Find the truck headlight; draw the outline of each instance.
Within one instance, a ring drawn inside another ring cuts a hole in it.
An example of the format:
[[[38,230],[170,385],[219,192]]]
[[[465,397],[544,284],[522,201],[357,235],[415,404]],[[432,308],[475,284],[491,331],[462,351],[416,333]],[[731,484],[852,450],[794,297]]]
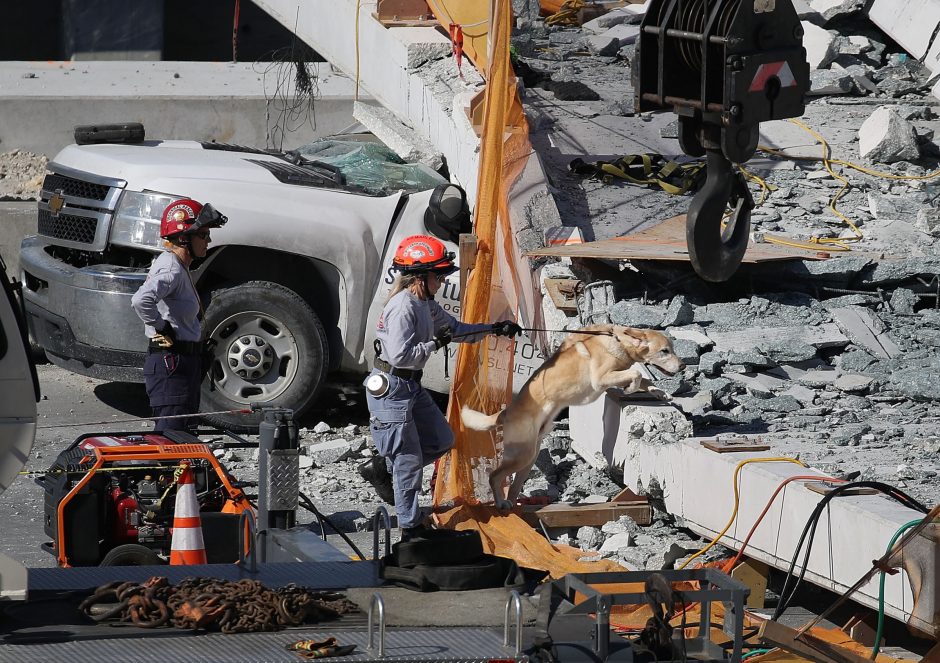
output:
[[[157,248],[161,247],[160,224],[163,213],[170,203],[183,197],[151,192],[125,191],[112,222],[110,240],[112,244],[148,248]]]

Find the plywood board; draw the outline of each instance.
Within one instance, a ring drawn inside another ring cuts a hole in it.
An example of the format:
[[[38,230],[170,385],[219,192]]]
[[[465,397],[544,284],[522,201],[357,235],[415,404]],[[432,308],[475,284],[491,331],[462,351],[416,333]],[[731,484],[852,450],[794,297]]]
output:
[[[685,227],[686,215],[680,215],[666,220],[651,228],[632,235],[572,245],[549,247],[527,252],[527,256],[573,257],[618,260],[646,260],[689,261]],[[768,243],[751,243],[746,251],[743,259],[743,263],[757,263],[771,261],[799,259],[821,260],[825,258],[818,251],[808,250]]]
[[[797,637],[798,631],[773,621],[766,621],[761,623],[757,636],[763,641],[804,657],[820,663],[871,663],[870,659],[847,649],[813,636],[807,633]]]
[[[717,453],[744,452],[750,452],[765,451],[770,449],[771,445],[763,442],[760,438],[754,439],[742,439],[729,438],[727,439],[703,440],[700,445]]]
[[[640,525],[648,525],[652,522],[650,505],[646,502],[632,503],[617,503],[609,502],[598,504],[582,504],[556,503],[543,507],[536,512],[536,516],[548,527],[573,527],[590,526],[599,527],[609,522],[618,520],[623,515],[629,516]]]

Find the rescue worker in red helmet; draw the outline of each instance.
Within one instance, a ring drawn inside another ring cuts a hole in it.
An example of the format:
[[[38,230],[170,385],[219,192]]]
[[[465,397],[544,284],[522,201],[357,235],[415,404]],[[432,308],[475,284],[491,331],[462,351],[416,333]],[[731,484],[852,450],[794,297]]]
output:
[[[166,250],[155,258],[144,283],[132,298],[132,305],[145,326],[145,333],[150,340],[144,367],[145,385],[156,422],[155,431],[192,428],[198,423],[196,417],[173,419],[160,419],[165,416],[194,414],[198,412],[203,371],[202,304],[189,272],[193,260],[206,257],[210,238],[210,230],[224,225],[227,219],[210,205],[184,198],[171,203],[162,214],[160,234],[164,239]]]
[[[399,274],[377,324],[375,368],[365,382],[372,437],[380,456],[360,465],[360,473],[375,486],[381,498],[395,504],[403,541],[418,535],[423,529],[418,504],[423,468],[445,454],[454,445],[454,435],[441,411],[421,385],[422,371],[432,352],[444,348],[450,342],[476,342],[488,334],[516,336],[523,330],[513,321],[504,321],[493,324],[470,324],[460,322],[444,310],[434,299],[446,276],[457,270],[453,254],[436,238],[425,235],[415,235],[403,239],[396,252],[392,266]]]

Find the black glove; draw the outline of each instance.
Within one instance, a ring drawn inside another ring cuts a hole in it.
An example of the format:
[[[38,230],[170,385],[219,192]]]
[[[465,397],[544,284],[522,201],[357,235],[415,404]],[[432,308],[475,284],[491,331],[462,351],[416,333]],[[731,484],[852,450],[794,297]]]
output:
[[[175,331],[170,323],[165,321],[162,330],[158,331],[152,340],[158,345],[163,348],[168,349],[172,348],[177,339]]]
[[[443,326],[437,333],[433,339],[437,349],[442,348],[452,341],[453,336],[453,332],[450,326]]]
[[[504,336],[513,337],[518,336],[522,333],[522,329],[516,322],[509,320],[506,320],[493,323],[491,329],[493,333],[498,336]]]

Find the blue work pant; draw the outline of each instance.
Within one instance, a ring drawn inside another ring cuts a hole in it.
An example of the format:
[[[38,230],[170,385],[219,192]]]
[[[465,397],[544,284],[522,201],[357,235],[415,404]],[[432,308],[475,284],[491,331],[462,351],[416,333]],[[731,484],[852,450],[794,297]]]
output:
[[[370,414],[370,428],[377,451],[390,462],[399,527],[413,527],[420,524],[418,497],[423,477],[423,468],[442,456],[454,446],[454,435],[440,409],[417,381],[403,379],[392,375],[386,375],[389,382],[389,390],[383,397],[376,397],[366,391],[367,401]]]
[[[145,385],[154,417],[193,414],[199,410],[202,375],[202,357],[198,355],[185,355],[166,351],[164,352],[150,352],[146,358],[144,368]],[[183,430],[196,427],[198,421],[197,417],[174,419],[156,419],[154,431],[161,432],[168,429]]]

